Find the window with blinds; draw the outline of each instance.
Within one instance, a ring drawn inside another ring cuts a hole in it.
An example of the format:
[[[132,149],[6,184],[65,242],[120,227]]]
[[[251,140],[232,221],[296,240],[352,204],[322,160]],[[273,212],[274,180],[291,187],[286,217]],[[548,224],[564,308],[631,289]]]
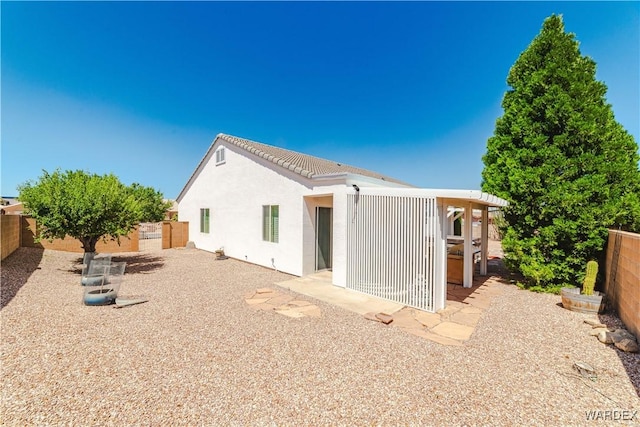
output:
[[[263,240],[271,242],[278,243],[279,239],[279,205],[263,205]]]

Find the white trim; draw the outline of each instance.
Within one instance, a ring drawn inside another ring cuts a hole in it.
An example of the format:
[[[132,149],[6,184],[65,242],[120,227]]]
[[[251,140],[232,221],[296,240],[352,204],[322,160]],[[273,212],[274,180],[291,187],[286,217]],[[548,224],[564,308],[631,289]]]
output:
[[[507,201],[494,195],[477,190],[434,189],[418,188],[402,188],[380,187],[364,187],[361,194],[412,197],[432,197],[450,200],[447,204],[454,206],[462,201],[472,202],[478,205],[487,206],[503,207],[508,205]],[[353,194],[356,190],[351,190]]]

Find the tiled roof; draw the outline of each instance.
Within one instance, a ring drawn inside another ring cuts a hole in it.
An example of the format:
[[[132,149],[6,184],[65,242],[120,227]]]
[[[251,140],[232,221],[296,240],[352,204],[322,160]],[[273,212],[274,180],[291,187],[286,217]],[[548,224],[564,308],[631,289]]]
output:
[[[378,173],[337,162],[308,155],[285,149],[225,134],[218,134],[216,140],[221,140],[234,145],[251,153],[274,163],[305,177],[310,178],[320,175],[346,173],[355,174],[382,180],[393,183],[408,185],[408,184],[390,177]]]

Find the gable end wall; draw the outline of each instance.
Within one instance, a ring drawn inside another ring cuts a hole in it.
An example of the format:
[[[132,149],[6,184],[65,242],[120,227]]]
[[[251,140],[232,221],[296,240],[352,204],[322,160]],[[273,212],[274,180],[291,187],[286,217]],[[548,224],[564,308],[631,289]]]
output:
[[[306,179],[290,171],[284,171],[276,165],[264,159],[258,158],[233,145],[221,144],[226,149],[226,160],[224,164],[216,166],[215,157],[209,156],[181,198],[179,205],[179,218],[189,222],[189,236],[198,249],[213,251],[222,248],[228,256],[296,275],[303,275],[302,258],[304,194],[308,194],[310,186],[305,184]],[[262,205],[279,205],[279,243],[262,241]],[[210,208],[210,230],[208,234],[200,232],[200,208]],[[218,143],[212,152],[218,148]]]

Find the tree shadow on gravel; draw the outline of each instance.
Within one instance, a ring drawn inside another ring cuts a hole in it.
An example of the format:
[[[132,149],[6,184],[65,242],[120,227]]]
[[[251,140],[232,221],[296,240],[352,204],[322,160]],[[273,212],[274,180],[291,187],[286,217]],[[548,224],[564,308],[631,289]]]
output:
[[[162,268],[165,264],[164,257],[152,254],[137,254],[133,255],[112,255],[112,262],[126,262],[125,274],[147,274],[152,273]],[[69,270],[70,272],[78,274],[82,273],[83,258],[81,257],[77,259],[76,258],[73,269]]]
[[[137,255],[115,256],[111,259],[116,262],[126,262],[126,274],[145,274],[152,273],[160,269],[164,266],[165,262],[164,263],[165,258],[157,255],[147,254],[139,254]]]
[[[11,301],[33,273],[34,271],[38,269],[44,253],[44,249],[20,247],[1,262],[0,275],[0,280],[2,285],[0,293],[0,309],[2,309]]]

